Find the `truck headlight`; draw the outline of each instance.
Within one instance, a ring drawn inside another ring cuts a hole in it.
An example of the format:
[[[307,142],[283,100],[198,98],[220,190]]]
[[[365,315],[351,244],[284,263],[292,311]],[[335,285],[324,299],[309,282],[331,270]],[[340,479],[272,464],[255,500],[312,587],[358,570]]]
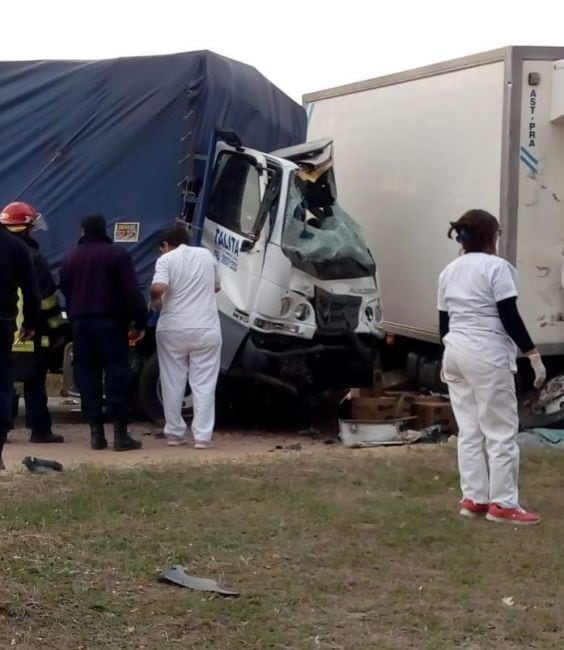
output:
[[[310,313],[310,307],[308,303],[300,303],[296,308],[294,312],[295,318],[300,321],[306,321]]]
[[[370,323],[376,322],[377,323],[381,322],[383,314],[380,301],[374,301],[367,305],[365,309],[365,314],[366,320]]]
[[[255,327],[267,332],[285,332],[290,334],[297,335],[300,333],[300,329],[299,325],[288,323],[282,323],[268,320],[260,318],[255,318],[254,323]]]

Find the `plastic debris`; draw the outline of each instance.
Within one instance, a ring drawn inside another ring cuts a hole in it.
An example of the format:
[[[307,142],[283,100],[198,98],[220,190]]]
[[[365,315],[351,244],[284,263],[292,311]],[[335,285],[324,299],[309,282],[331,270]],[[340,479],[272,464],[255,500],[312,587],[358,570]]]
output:
[[[43,474],[48,473],[63,472],[63,465],[56,461],[27,456],[21,463],[26,466],[29,471],[35,473],[41,473]]]
[[[240,594],[238,590],[222,582],[207,578],[202,578],[187,574],[184,567],[179,565],[175,565],[162,572],[159,576],[159,581],[172,583],[184,587],[199,591],[210,592],[214,592],[226,596],[239,596]]]
[[[515,603],[514,602],[514,598],[511,596],[506,597],[502,598],[502,603],[507,606],[509,607],[513,607]]]

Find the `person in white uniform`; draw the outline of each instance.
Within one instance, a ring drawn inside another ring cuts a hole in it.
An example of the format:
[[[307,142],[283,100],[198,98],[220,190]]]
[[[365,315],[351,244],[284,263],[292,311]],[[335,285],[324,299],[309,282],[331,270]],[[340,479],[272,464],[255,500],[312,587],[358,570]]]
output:
[[[215,392],[220,367],[221,335],[218,310],[215,295],[220,289],[215,258],[207,249],[188,246],[188,234],[184,226],[177,226],[164,231],[161,236],[160,249],[163,254],[157,261],[150,293],[152,307],[160,308],[160,316],[157,324],[156,335],[162,393],[166,423],[164,431],[169,445],[175,446],[186,444],[188,440],[186,423],[182,415],[182,405],[188,376],[193,402],[192,433],[196,449],[210,448],[215,419]]]
[[[518,348],[528,358],[534,372],[534,386],[539,389],[546,379],[546,372],[539,353],[531,339],[517,309],[517,273],[515,267],[496,255],[499,225],[495,217],[483,210],[474,209],[467,212],[457,221],[451,224],[448,236],[456,235],[456,239],[462,246],[463,254],[445,268],[439,279],[438,302],[442,339],[445,347],[442,369],[459,429],[458,442],[458,458],[462,495],[460,514],[469,517],[485,516],[490,521],[525,525],[539,523],[539,516],[520,507],[518,492],[519,448],[516,439],[519,423],[514,375],[518,369],[516,363]]]

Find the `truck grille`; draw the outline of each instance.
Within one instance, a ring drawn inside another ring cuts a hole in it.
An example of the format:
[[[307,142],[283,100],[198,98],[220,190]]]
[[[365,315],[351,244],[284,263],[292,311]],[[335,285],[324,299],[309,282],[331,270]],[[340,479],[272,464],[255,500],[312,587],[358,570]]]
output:
[[[359,311],[362,299],[356,296],[342,295],[336,295],[316,287],[314,297],[314,306],[318,328],[320,334],[335,335],[342,334],[348,331],[355,331],[358,325],[359,317]]]

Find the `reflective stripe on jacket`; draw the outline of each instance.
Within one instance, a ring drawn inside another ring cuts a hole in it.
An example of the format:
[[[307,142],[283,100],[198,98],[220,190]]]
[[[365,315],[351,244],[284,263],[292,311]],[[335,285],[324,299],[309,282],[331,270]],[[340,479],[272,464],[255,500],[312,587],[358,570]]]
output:
[[[20,340],[17,334],[12,347],[12,352],[17,353],[33,353],[35,352],[37,336],[35,340],[27,341],[20,341]],[[17,313],[16,322],[17,331],[19,332],[23,324],[23,298],[21,290],[18,289]],[[42,348],[49,348],[50,344],[49,337],[43,334],[40,338],[40,344]]]

